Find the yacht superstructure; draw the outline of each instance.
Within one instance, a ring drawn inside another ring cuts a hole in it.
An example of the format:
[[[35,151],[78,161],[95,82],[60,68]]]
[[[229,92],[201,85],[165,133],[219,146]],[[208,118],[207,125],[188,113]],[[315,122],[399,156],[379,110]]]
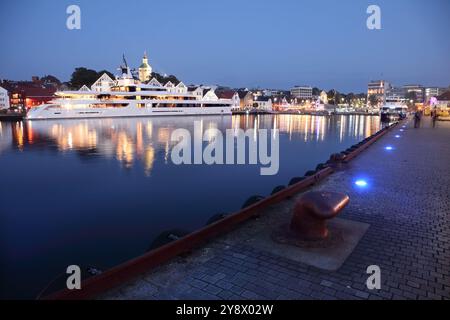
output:
[[[215,99],[205,95],[198,95],[193,92],[172,90],[155,82],[143,83],[133,77],[129,68],[126,64],[120,68],[122,75],[116,78],[113,85],[106,90],[99,91],[87,89],[76,91],[60,91],[55,93],[55,98],[47,104],[30,109],[26,118],[31,119],[91,118],[116,117],[133,117],[175,115],[231,115],[232,101],[225,99]]]

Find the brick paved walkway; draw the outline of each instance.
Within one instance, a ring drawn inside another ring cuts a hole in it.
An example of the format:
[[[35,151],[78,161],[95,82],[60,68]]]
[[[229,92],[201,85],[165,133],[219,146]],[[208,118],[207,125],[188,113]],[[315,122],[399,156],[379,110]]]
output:
[[[341,191],[349,194],[351,202],[342,215],[346,219],[368,223],[370,227],[353,252],[338,271],[325,271],[277,256],[254,248],[245,242],[260,225],[266,224],[277,215],[289,215],[294,199],[269,209],[261,218],[249,221],[230,233],[208,244],[185,257],[180,257],[132,282],[109,292],[100,298],[113,299],[450,299],[450,122],[439,122],[434,130],[426,118],[421,129],[414,129],[409,124],[403,133],[396,128],[363,153],[343,170],[335,173],[314,188]],[[382,289],[371,291],[366,288],[366,267],[375,264],[381,267]],[[358,190],[353,183],[357,177],[365,177],[370,185],[364,190]],[[395,149],[389,152],[383,148],[391,144]]]

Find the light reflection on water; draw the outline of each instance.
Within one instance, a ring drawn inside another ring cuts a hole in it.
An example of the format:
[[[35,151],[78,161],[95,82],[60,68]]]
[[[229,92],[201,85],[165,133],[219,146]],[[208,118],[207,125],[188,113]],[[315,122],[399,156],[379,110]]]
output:
[[[212,128],[218,128],[224,133],[227,128],[241,129],[245,130],[251,128],[279,129],[280,134],[286,134],[289,141],[301,139],[305,142],[324,141],[328,136],[337,134],[334,130],[338,130],[339,142],[343,143],[347,139],[360,139],[368,136],[380,128],[378,117],[360,116],[340,116],[334,117],[287,115],[277,116],[238,116],[222,118],[218,121],[214,117],[196,118],[184,118],[173,121],[164,118],[63,120],[5,123],[0,123],[0,155],[7,152],[9,147],[23,150],[25,145],[31,147],[36,144],[44,144],[50,147],[56,146],[59,152],[78,151],[89,151],[88,156],[99,156],[110,159],[114,158],[126,168],[131,168],[134,162],[138,161],[144,164],[146,174],[150,174],[155,158],[155,152],[163,151],[165,164],[169,159],[170,150],[173,145],[170,141],[171,133],[178,128],[186,128],[193,134],[193,120],[201,121],[202,132]],[[212,141],[214,137],[210,136],[208,141]]]
[[[145,252],[157,235],[163,231],[176,228],[192,231],[204,225],[210,217],[220,212],[233,212],[239,209],[248,197],[255,194],[268,195],[276,185],[287,184],[292,177],[299,176],[328,159],[330,154],[341,151],[379,130],[379,118],[367,116],[334,116],[268,115],[264,116],[232,116],[138,118],[36,121],[30,122],[0,122],[0,164],[2,168],[0,194],[5,201],[0,201],[1,243],[0,297],[32,297],[69,264],[90,265],[105,269]],[[170,142],[172,131],[183,127],[194,135],[194,121],[201,121],[201,131],[216,127],[224,133],[225,129],[280,129],[280,170],[276,176],[260,176],[259,166],[191,165],[175,166],[170,159],[170,152],[174,144]]]

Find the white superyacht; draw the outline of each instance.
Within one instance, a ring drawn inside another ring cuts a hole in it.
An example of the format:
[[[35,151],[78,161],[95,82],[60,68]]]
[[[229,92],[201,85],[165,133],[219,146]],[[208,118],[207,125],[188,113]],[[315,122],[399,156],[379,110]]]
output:
[[[141,82],[133,77],[124,59],[125,64],[120,68],[122,75],[116,78],[106,90],[97,91],[86,87],[77,91],[60,91],[55,93],[55,98],[46,104],[30,109],[25,117],[30,120],[43,119],[105,118],[116,117],[137,117],[179,115],[231,115],[233,104],[232,100],[224,99],[219,99],[213,94],[206,94],[209,89],[198,88],[194,91],[189,91],[186,87],[182,90],[161,85],[158,81]]]

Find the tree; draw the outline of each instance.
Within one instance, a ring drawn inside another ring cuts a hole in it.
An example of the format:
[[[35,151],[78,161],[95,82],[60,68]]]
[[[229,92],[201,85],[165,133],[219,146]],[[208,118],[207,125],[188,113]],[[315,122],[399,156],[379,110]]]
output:
[[[347,94],[346,97],[346,103],[351,104],[352,104],[352,103],[355,98],[355,94],[351,92],[352,93]]]
[[[333,89],[334,90],[329,90],[327,93],[328,103],[331,104],[335,104],[334,102],[335,94],[335,90]]]
[[[336,92],[335,98],[336,104],[343,103],[344,103],[346,99],[346,95],[344,94],[339,93],[341,92]]]
[[[315,96],[319,96],[321,92],[321,90],[319,88],[315,87],[312,89],[312,95]]]
[[[342,95],[337,91],[337,90],[333,89],[327,92],[328,102],[330,104],[336,105],[341,102]]]
[[[70,82],[70,86],[75,89],[79,89],[80,88],[84,85],[91,87],[93,83],[99,79],[102,75],[106,73],[111,79],[115,79],[114,75],[110,72],[106,70],[102,70],[98,72],[94,70],[85,68],[86,67],[79,67],[75,69],[75,70],[72,74]]]
[[[180,82],[177,78],[177,77],[173,75],[165,76],[162,75],[156,72],[152,72],[152,77],[157,79],[159,83],[166,83],[169,81],[176,85]]]
[[[88,69],[83,67],[79,67],[75,69],[75,70],[72,74],[70,82],[71,87],[78,89],[85,85],[89,87],[99,78],[98,73],[94,70]]]
[[[417,95],[415,91],[409,91],[411,92],[407,92],[405,96],[409,104],[410,104],[414,105],[417,101]]]
[[[57,86],[61,85],[61,81],[57,78],[54,76],[50,75],[46,75],[40,79],[44,84],[52,84]]]
[[[378,103],[378,97],[375,95],[373,94],[368,97],[369,103],[372,107],[375,107]]]

